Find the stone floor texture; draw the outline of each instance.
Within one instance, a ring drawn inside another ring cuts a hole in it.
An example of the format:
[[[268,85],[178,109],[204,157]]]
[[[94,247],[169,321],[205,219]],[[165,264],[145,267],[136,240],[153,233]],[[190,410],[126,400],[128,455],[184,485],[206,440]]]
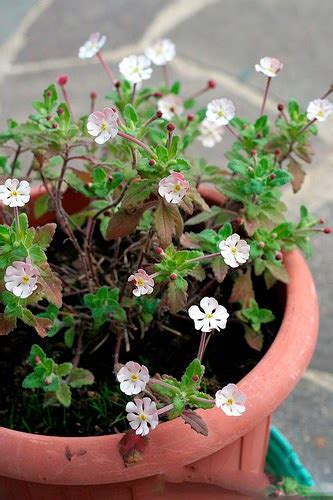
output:
[[[273,115],[277,102],[296,96],[303,104],[323,94],[333,80],[331,49],[333,8],[333,0],[250,0],[113,0],[23,0],[19,2],[0,0],[0,120],[2,127],[9,116],[22,121],[31,112],[30,101],[39,97],[43,89],[62,72],[68,72],[70,80],[68,88],[75,114],[88,112],[88,96],[91,90],[98,91],[98,104],[103,104],[103,96],[110,90],[107,78],[95,59],[83,62],[77,58],[78,48],[91,32],[98,31],[107,34],[108,40],[104,54],[117,73],[117,62],[124,56],[141,52],[150,41],[163,36],[169,37],[177,44],[177,57],[171,67],[172,77],[183,79],[185,95],[199,88],[211,77],[218,81],[219,87],[202,101],[203,105],[209,98],[226,96],[234,101],[239,115],[254,118],[258,115],[265,80],[252,68],[261,56],[276,55],[285,63],[282,73],[273,83],[268,108]],[[309,369],[295,391],[274,415],[274,422],[288,437],[313,475],[320,489],[333,492],[332,436],[333,346],[333,325],[332,312],[333,278],[332,267],[333,237],[319,237],[314,242],[315,252],[310,264],[319,293],[321,309],[321,324],[318,345]],[[331,119],[324,124],[316,141],[317,153],[312,165],[307,168],[308,174],[301,192],[294,196],[288,190],[285,194],[292,216],[297,216],[299,204],[306,203],[313,212],[326,220],[328,225],[333,225],[333,136]],[[208,152],[209,159],[222,165],[226,162],[222,154],[229,142],[227,138],[225,145]],[[159,76],[157,67],[154,80]],[[200,151],[197,145],[192,152]]]

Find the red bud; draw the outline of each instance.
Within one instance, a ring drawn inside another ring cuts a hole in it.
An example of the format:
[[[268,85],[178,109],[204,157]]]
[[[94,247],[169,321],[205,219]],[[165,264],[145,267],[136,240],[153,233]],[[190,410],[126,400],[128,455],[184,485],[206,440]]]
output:
[[[251,154],[252,158],[253,157],[257,155],[257,151],[254,149],[253,149],[250,154]]]
[[[199,380],[199,376],[196,374],[192,376],[192,380],[195,382],[197,382]]]
[[[274,155],[276,156],[280,156],[281,154],[281,149],[277,148],[274,150]]]
[[[174,281],[175,280],[177,279],[177,275],[174,273],[173,272],[170,276],[170,279]]]
[[[155,250],[154,248],[156,254],[159,255],[163,254],[164,253],[164,249],[163,251],[162,247],[157,246],[156,248],[155,246]]]
[[[68,80],[68,75],[66,74],[61,74],[60,76],[59,74],[58,80],[58,84],[61,86],[63,86],[67,84]]]
[[[171,121],[169,124],[168,122],[167,129],[170,133],[171,132],[174,131],[176,127],[175,126]]]
[[[47,91],[46,95],[49,97],[53,96],[52,95],[52,93],[49,89],[49,91]]]
[[[217,87],[217,83],[216,80],[212,79],[210,79],[209,81],[208,79],[207,86],[207,87],[211,89],[215,89]]]
[[[281,261],[283,260],[283,254],[281,252],[277,252],[275,256],[276,260]]]
[[[190,122],[194,120],[195,116],[193,114],[189,114],[187,117],[188,122]]]
[[[36,354],[34,361],[36,365],[37,365],[41,363],[41,360],[39,356],[37,355]]]
[[[270,174],[269,178],[271,179],[269,180],[274,180],[276,178],[276,174],[275,173],[271,173],[273,174]]]
[[[150,166],[154,166],[156,163],[157,162],[153,159],[151,159],[150,158],[149,163]]]
[[[64,113],[64,109],[60,107],[60,109],[59,107],[57,111],[58,115],[62,115]]]
[[[156,117],[158,118],[162,118],[163,114],[161,110],[158,110],[156,113]]]
[[[262,132],[258,132],[257,137],[259,139],[261,139],[263,136]]]
[[[282,112],[284,109],[284,105],[280,103],[279,103],[277,107],[278,111]]]
[[[330,234],[331,232],[331,228],[329,227],[325,227],[323,230],[324,233],[326,234]]]
[[[263,249],[264,247],[265,249],[265,243],[261,241],[261,242],[258,243],[259,248]]]
[[[97,94],[96,91],[91,91],[90,96],[91,99],[94,100],[97,98]]]
[[[53,128],[56,129],[58,128],[58,123],[54,122],[52,125]]]
[[[155,98],[161,98],[162,96],[161,92],[154,92],[153,95]]]

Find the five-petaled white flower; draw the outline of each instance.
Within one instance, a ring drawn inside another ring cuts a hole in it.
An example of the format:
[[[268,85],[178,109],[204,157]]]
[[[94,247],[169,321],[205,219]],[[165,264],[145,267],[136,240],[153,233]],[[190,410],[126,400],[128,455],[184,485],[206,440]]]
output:
[[[162,117],[167,120],[171,120],[175,116],[180,116],[184,111],[183,100],[178,95],[172,94],[168,94],[158,100],[157,105],[158,109],[163,113]]]
[[[229,122],[235,115],[235,107],[232,101],[225,98],[215,99],[210,102],[207,107],[206,116],[207,119],[219,125],[227,125]]]
[[[7,179],[3,185],[0,185],[0,200],[6,205],[13,208],[18,207],[22,207],[29,202],[30,198],[30,193],[31,189],[30,184],[26,181],[20,181],[16,179]]]
[[[209,332],[215,329],[219,330],[226,328],[226,324],[229,314],[224,306],[219,305],[216,299],[211,297],[204,297],[200,302],[200,306],[202,310],[196,305],[191,306],[188,311],[190,318],[194,320],[195,329],[200,330],[203,332]]]
[[[198,138],[204,147],[210,148],[215,146],[215,144],[221,142],[224,131],[223,126],[218,125],[214,122],[207,119],[204,119],[201,123],[199,127],[200,134]]]
[[[94,57],[101,49],[104,45],[106,41],[106,36],[104,35],[100,36],[100,32],[96,32],[91,34],[88,40],[80,47],[78,55],[80,59],[85,59]]]
[[[147,274],[143,269],[139,269],[136,273],[132,275],[128,278],[128,282],[130,282],[134,281],[134,284],[136,288],[133,289],[133,294],[138,297],[142,295],[150,294],[153,293],[154,281],[154,279]]]
[[[156,65],[160,66],[164,65],[172,60],[176,56],[175,44],[168,39],[161,39],[156,42],[145,50],[145,55]]]
[[[119,70],[121,74],[125,77],[125,79],[134,84],[136,84],[144,80],[150,79],[152,73],[151,62],[146,56],[142,55],[136,56],[135,54],[130,56],[126,57],[120,62],[119,66]]]
[[[145,397],[142,399],[134,398],[134,402],[127,403],[126,408],[127,413],[128,411],[127,419],[132,429],[134,429],[137,435],[141,435],[143,436],[148,434],[150,430],[149,426],[154,430],[158,424],[158,416],[155,402],[153,402],[150,397]]]
[[[165,198],[168,203],[178,204],[184,197],[188,191],[190,186],[188,182],[184,178],[183,174],[177,172],[173,172],[168,176],[160,180],[159,185],[158,191],[160,195]]]
[[[325,121],[328,116],[332,113],[333,113],[333,104],[327,99],[315,99],[309,103],[307,110],[307,118],[310,120],[318,119],[316,120],[320,121]]]
[[[38,269],[33,266],[30,259],[28,257],[25,262],[20,261],[16,261],[6,269],[4,277],[5,285],[6,289],[12,293],[16,296],[24,299],[28,297],[36,290],[37,286],[37,279],[39,275]]]
[[[103,111],[96,111],[90,114],[88,118],[87,125],[87,129],[89,134],[95,137],[95,143],[102,144],[116,136],[118,132],[118,113],[113,109],[105,107]]]
[[[276,77],[283,67],[283,65],[279,59],[270,57],[265,57],[260,59],[260,63],[259,64],[255,64],[255,70],[262,73],[268,77],[273,78],[271,77]]]
[[[133,395],[138,394],[145,389],[146,385],[149,381],[149,372],[146,366],[142,365],[132,361],[128,361],[118,372],[117,375],[117,379],[120,383],[120,387],[121,391],[128,395]]]
[[[239,390],[235,384],[231,383],[224,387],[220,390],[216,392],[215,399],[216,406],[222,410],[226,415],[231,416],[240,416],[246,411],[245,404],[246,396]]]
[[[237,268],[240,264],[244,264],[249,258],[250,247],[245,240],[241,240],[238,234],[234,233],[225,240],[223,240],[219,243],[219,247],[221,251],[221,254],[226,264],[233,268]]]

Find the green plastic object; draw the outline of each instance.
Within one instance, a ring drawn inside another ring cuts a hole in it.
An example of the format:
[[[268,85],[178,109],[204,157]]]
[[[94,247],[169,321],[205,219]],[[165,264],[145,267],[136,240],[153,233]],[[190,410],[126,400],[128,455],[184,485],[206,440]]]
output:
[[[281,433],[277,427],[271,426],[270,433],[269,445],[266,460],[266,471],[272,475],[288,477],[295,479],[298,483],[304,486],[311,487],[315,484],[310,472],[305,468],[296,452],[286,437]]]

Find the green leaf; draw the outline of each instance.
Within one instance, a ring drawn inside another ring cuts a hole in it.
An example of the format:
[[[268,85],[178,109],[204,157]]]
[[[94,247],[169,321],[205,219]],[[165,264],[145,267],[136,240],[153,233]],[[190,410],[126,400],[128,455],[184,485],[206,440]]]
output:
[[[138,122],[138,116],[135,109],[132,104],[129,103],[125,105],[124,112],[124,117],[126,121],[127,125],[131,125],[131,121],[134,125]]]
[[[69,385],[74,388],[79,388],[85,385],[90,385],[94,383],[94,375],[88,370],[81,368],[73,368],[69,376],[68,381]]]
[[[168,151],[166,147],[160,144],[156,147],[156,153],[159,160],[160,161],[167,164],[169,157]]]
[[[33,208],[34,217],[37,219],[41,218],[44,215],[48,212],[49,208],[49,196],[50,195],[47,194],[37,197],[34,203]]]
[[[201,364],[200,360],[196,358],[189,364],[181,380],[181,384],[183,389],[192,391],[196,388],[197,390],[200,386],[200,383],[204,373],[205,368]]]
[[[73,367],[73,366],[71,362],[66,362],[57,366],[55,370],[55,373],[57,376],[64,377],[70,374]]]
[[[52,240],[57,226],[53,223],[49,223],[45,225],[37,228],[34,236],[33,243],[39,247],[44,250],[47,249],[50,244]]]
[[[175,81],[172,85],[170,89],[170,92],[177,95],[180,93],[181,85],[180,81]]]
[[[64,407],[68,408],[71,404],[71,392],[69,386],[66,384],[62,384],[56,392],[55,394],[56,394],[57,399]]]
[[[22,387],[28,389],[34,389],[43,387],[44,384],[43,379],[34,372],[26,376],[22,383]]]

